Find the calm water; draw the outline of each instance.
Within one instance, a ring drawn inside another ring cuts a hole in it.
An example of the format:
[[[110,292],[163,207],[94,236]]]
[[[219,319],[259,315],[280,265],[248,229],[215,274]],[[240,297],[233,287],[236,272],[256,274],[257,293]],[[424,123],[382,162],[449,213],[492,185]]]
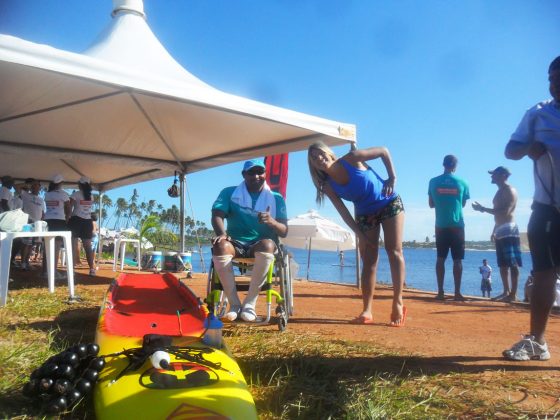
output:
[[[404,252],[407,272],[406,281],[408,287],[429,291],[437,291],[435,273],[436,249],[405,249]],[[493,296],[500,294],[502,290],[501,280],[496,262],[496,255],[494,251],[471,251],[467,250],[463,264],[462,293],[468,295],[480,296],[480,275],[478,269],[485,257],[493,270],[492,276]],[[311,257],[309,275],[309,280],[350,284],[356,284],[356,271],[354,266],[347,266],[341,267],[333,265],[339,263],[337,252],[317,251],[311,251]],[[378,270],[378,282],[391,283],[389,264],[385,252],[381,249]],[[295,261],[299,264],[299,270],[296,277],[305,279],[307,274],[307,250],[290,249],[294,256]],[[520,288],[519,297],[523,298],[523,286],[530,271],[530,253],[522,253],[523,265],[520,274]],[[446,273],[444,286],[446,293],[453,293],[452,261],[450,255],[446,262]],[[194,272],[202,272],[199,253],[193,253],[192,260]],[[354,251],[346,251],[345,256],[345,264],[353,264],[355,259]],[[207,269],[210,259],[210,251],[206,246],[203,250],[204,261]]]

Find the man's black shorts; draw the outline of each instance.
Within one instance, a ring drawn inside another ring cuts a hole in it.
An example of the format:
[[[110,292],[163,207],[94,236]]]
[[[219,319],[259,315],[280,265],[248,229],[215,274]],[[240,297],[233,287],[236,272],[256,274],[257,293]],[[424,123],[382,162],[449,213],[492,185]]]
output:
[[[529,244],[533,266],[533,270],[538,272],[547,270],[560,266],[560,211],[554,206],[533,202],[532,207],[533,211],[530,218],[528,226],[528,236]]]
[[[460,227],[438,228],[437,226],[435,230],[436,238],[437,257],[440,258],[446,259],[450,249],[451,251],[452,260],[463,260],[465,253],[465,237],[464,228]]]

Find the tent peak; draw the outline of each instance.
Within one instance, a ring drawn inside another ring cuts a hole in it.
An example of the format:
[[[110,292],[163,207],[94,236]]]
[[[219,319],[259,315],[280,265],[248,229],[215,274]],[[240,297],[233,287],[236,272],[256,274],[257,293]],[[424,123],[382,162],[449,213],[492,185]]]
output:
[[[144,18],[146,17],[144,10],[143,0],[113,0],[113,7],[112,16],[115,17],[119,13],[126,12],[124,13],[130,12],[138,14]]]

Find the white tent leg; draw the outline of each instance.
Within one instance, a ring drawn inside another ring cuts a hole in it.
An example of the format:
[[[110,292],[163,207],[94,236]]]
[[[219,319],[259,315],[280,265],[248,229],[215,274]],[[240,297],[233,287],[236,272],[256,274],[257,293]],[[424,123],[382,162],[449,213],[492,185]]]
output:
[[[98,267],[101,258],[102,250],[102,241],[101,234],[100,230],[103,219],[102,215],[103,211],[103,198],[104,194],[100,190],[99,195],[99,205],[97,227],[97,235],[98,239],[97,250],[93,250],[96,257],[96,261],[94,261],[94,267]]]
[[[311,244],[312,240],[313,239],[309,238],[308,247],[308,252],[307,269],[307,280],[309,280],[310,265],[311,249]]]
[[[180,251],[181,253],[185,252],[185,177],[184,173],[179,174],[180,188]]]

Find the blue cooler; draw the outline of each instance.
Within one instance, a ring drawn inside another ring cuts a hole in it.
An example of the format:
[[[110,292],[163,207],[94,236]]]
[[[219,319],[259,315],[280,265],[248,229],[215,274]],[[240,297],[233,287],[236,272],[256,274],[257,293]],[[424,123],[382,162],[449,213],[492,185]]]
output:
[[[179,262],[178,260],[178,256],[177,252],[167,251],[166,250],[163,254],[163,270],[167,271],[174,272],[178,271]]]
[[[183,252],[179,254],[180,262],[181,260],[182,264],[181,271],[192,271],[192,256],[191,252]]]
[[[158,271],[162,269],[162,262],[163,256],[161,251],[149,251],[144,254],[144,257],[142,263],[142,267],[147,270],[154,270]]]

